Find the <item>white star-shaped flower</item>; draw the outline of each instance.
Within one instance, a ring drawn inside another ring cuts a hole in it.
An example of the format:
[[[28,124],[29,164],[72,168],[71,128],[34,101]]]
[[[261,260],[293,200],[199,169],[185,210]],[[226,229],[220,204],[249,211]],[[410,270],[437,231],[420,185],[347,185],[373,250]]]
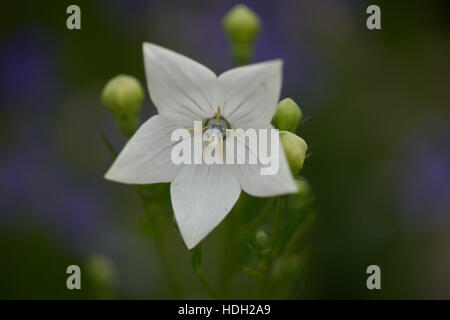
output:
[[[175,129],[192,127],[194,121],[206,122],[217,117],[218,107],[221,118],[225,120],[230,129],[236,128],[249,129],[272,128],[270,122],[276,110],[281,88],[282,66],[281,60],[277,60],[240,67],[232,69],[218,76],[206,67],[182,55],[153,44],[145,43],[143,49],[145,68],[149,93],[158,113],[143,124],[125,146],[105,176],[109,180],[131,184],[145,184],[171,182],[170,193],[175,217],[184,241],[189,249],[193,248],[221,222],[230,211],[239,197],[241,189],[253,196],[266,197],[296,192],[297,188],[289,168],[283,149],[279,145],[279,171],[273,175],[261,175],[260,164],[174,164],[171,159],[171,151],[176,142],[171,141],[171,134]],[[251,151],[251,145],[245,147]]]

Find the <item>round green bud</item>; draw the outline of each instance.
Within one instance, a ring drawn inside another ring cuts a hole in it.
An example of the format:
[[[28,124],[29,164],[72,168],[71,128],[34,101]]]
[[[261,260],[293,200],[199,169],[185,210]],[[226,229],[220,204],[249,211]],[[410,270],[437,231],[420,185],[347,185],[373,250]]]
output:
[[[90,256],[87,262],[87,270],[90,275],[95,282],[99,285],[107,285],[109,286],[113,284],[116,278],[116,271],[113,262],[107,257],[103,255],[98,254],[94,254]]]
[[[108,81],[102,92],[101,99],[102,103],[109,108],[112,113],[118,117],[128,117],[136,115],[140,111],[144,97],[144,91],[139,81],[134,77],[127,75],[117,75],[117,76]]]
[[[265,248],[269,243],[269,237],[267,233],[263,230],[258,230],[255,234],[255,243],[258,248]]]
[[[302,119],[302,112],[298,105],[290,98],[285,98],[279,102],[276,112],[273,118],[272,122],[279,130],[283,130],[292,132],[296,131]]]
[[[305,159],[306,153],[308,147],[306,143],[303,139],[292,133],[287,131],[280,131],[279,134],[280,140],[287,158],[290,167],[294,176],[302,169],[303,165]]]
[[[261,29],[261,24],[258,15],[246,6],[242,4],[238,4],[231,9],[225,16],[223,20],[223,27],[228,38],[231,43],[250,44],[254,42]]]

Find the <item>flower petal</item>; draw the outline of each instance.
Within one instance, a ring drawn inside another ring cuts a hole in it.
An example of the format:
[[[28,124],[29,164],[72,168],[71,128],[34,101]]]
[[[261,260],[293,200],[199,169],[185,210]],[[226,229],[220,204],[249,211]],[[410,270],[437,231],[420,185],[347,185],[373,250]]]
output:
[[[241,190],[237,181],[231,173],[231,169],[229,165],[212,164],[210,165],[204,164],[202,165],[188,165],[184,166],[180,173],[171,184],[171,194],[172,204],[177,222],[184,241],[189,249],[193,248],[221,222],[229,212],[239,197]]]
[[[275,60],[267,62],[254,64],[229,70],[219,76],[219,81],[218,102],[222,109],[223,115],[230,123],[234,128],[257,128],[263,125],[269,124],[276,110],[281,88],[282,68],[282,60]]]
[[[213,116],[217,110],[217,105],[215,101],[215,91],[217,87],[217,78],[214,72],[197,62],[172,51],[150,43],[144,43],[143,47],[144,61],[148,87],[151,98],[157,109],[159,114],[169,117],[178,118],[182,118],[190,120],[201,120]]]
[[[133,184],[144,184],[166,182],[171,182],[179,171],[179,166],[175,165],[171,160],[171,155],[172,147],[179,142],[171,141],[171,135],[173,130],[183,127],[181,122],[172,119],[168,119],[159,115],[155,115],[144,123],[137,131],[125,146],[105,176],[106,179],[119,182]]]
[[[249,164],[248,160],[245,164],[235,164],[233,167],[234,174],[243,190],[247,193],[253,196],[262,197],[275,196],[284,194],[297,192],[297,185],[293,177],[287,160],[282,146],[278,138],[278,149],[274,150],[274,154],[272,156],[270,146],[271,142],[270,137],[270,131],[267,131],[267,150],[269,150],[271,161],[279,164],[275,174],[269,175],[265,175],[261,174],[263,167],[267,169],[271,165],[264,165],[261,161],[261,155],[260,150],[253,150],[252,145],[247,142],[244,137],[235,136],[235,154],[237,154],[237,143],[244,143],[247,151],[256,155],[258,158],[257,164]],[[270,124],[266,129],[274,129]],[[261,133],[257,131],[258,138]],[[232,141],[227,137],[228,143]],[[276,164],[273,168],[275,173]]]

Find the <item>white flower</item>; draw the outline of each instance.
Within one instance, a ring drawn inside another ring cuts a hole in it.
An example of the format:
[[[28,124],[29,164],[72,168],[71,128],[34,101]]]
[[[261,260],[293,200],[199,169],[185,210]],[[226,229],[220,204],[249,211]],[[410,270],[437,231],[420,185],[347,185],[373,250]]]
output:
[[[276,110],[281,87],[282,61],[276,60],[232,69],[217,77],[214,72],[202,65],[184,56],[153,44],[145,43],[143,49],[146,75],[150,96],[158,111],[158,115],[153,116],[140,127],[121,152],[105,176],[109,180],[132,184],[145,184],[171,182],[171,200],[177,223],[187,247],[191,249],[215,228],[227,215],[239,197],[241,189],[253,196],[272,196],[295,192],[297,188],[281,146],[279,157],[279,172],[274,175],[260,175],[260,165],[239,164],[187,164],[175,165],[171,160],[171,150],[176,142],[171,141],[171,134],[175,129],[192,127],[193,121],[204,121],[216,117],[219,105],[222,116],[232,128],[272,128],[270,122]]]

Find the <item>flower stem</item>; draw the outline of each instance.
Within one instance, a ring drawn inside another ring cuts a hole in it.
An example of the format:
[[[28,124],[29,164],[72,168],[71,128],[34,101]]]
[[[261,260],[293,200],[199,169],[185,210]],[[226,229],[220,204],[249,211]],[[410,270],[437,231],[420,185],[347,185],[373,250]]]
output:
[[[218,299],[218,295],[209,282],[206,278],[201,268],[196,268],[196,272],[200,279],[202,283],[209,293],[214,299]]]
[[[157,237],[153,237],[154,242],[161,262],[164,275],[169,288],[173,296],[177,299],[182,299],[182,295],[180,287],[176,276],[171,265],[170,260],[166,252],[162,239]]]
[[[221,260],[221,265],[219,277],[219,291],[222,298],[226,298],[228,294],[229,290],[230,280],[230,268],[231,268],[229,260],[230,260],[230,253],[232,253],[232,247],[231,238],[230,238],[233,231],[233,221],[232,211],[229,216],[225,221],[225,232],[222,249]]]
[[[281,213],[283,210],[285,199],[282,197],[276,197],[275,200],[275,210],[273,216],[272,230],[271,241],[271,247],[274,248],[276,243],[277,238],[280,230],[281,218],[282,217]],[[261,277],[259,284],[256,291],[255,295],[257,299],[264,299],[266,295],[268,285],[271,283],[269,283],[270,273],[272,268],[273,262],[276,257],[271,254],[267,259],[266,266],[263,277]]]
[[[164,241],[164,232],[167,226],[165,225],[164,216],[164,208],[156,203],[154,199],[148,197],[143,188],[137,190],[143,204],[146,215],[152,225],[153,231],[150,235],[151,235],[161,262],[164,275],[168,286],[172,295],[177,299],[181,299],[182,297],[181,289],[176,275],[172,267],[169,256],[168,256]],[[153,191],[157,194],[159,190],[155,188]]]
[[[274,214],[273,218],[272,235],[272,245],[274,245],[275,244],[280,231],[281,217],[282,217],[281,213],[283,210],[285,202],[284,198],[280,196],[276,198],[276,205]]]
[[[275,199],[273,198],[269,198],[266,202],[266,203],[261,213],[253,220],[240,228],[240,232],[245,235],[252,231],[257,227],[263,223],[267,218],[273,208],[274,202],[275,204]]]

